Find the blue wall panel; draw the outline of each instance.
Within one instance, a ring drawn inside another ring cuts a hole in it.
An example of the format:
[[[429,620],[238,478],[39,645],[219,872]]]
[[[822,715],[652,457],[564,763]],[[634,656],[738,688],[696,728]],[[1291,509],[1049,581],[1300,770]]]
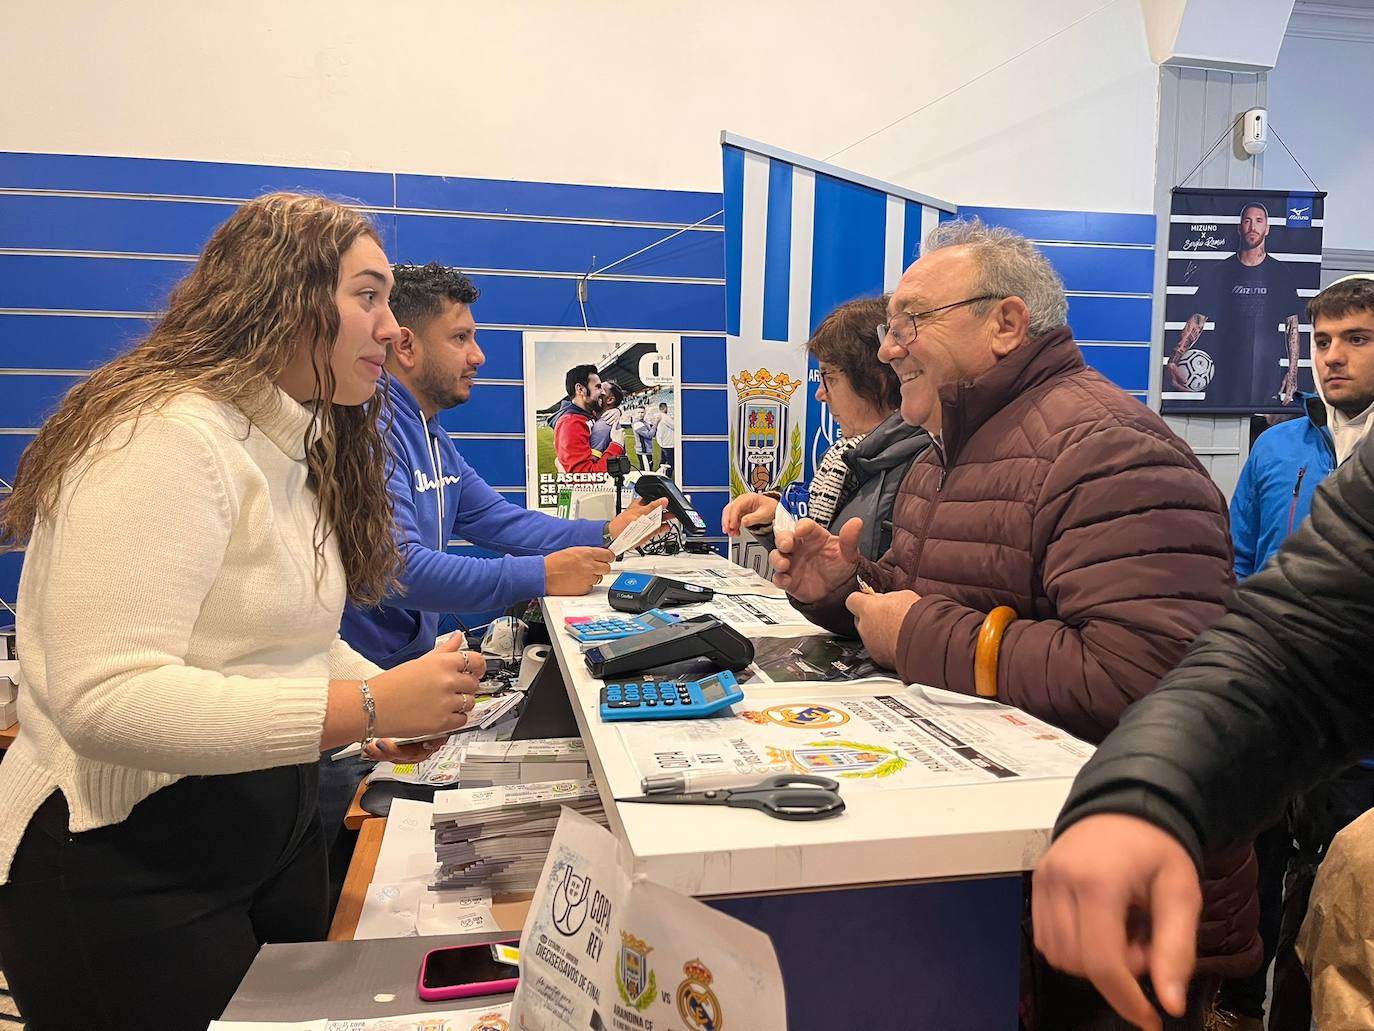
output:
[[[0,195],[0,248],[68,250],[197,255],[211,235],[237,208],[234,203],[205,203],[81,197],[10,195]]]
[[[523,333],[518,330],[504,330],[480,328],[480,321],[477,340],[485,359],[478,373],[480,385],[481,379],[523,379]],[[472,309],[475,319],[483,319],[482,298],[478,299]]]
[[[720,211],[719,195],[697,192],[610,187],[400,174],[396,176],[396,207],[402,209],[479,212],[616,221],[693,224]],[[717,216],[713,224],[722,224]]]
[[[727,384],[726,338],[722,336],[716,337],[684,337],[680,361],[681,381],[685,384]]]
[[[312,169],[194,161],[0,152],[0,189],[15,189],[164,195],[244,200],[269,192],[286,190],[310,192],[369,206],[388,207],[394,202],[391,173]]]
[[[685,435],[717,435],[728,432],[728,392],[721,389],[698,389],[684,388],[682,394],[682,407],[679,431]]]
[[[523,386],[483,383],[479,376],[466,403],[439,413],[440,424],[449,432],[486,433],[524,433]]]
[[[724,314],[722,289],[719,285],[593,280],[589,285],[586,315],[591,327],[672,331],[721,332]],[[485,323],[581,328],[583,322],[576,294],[575,279],[547,279],[483,274],[471,277],[483,292],[479,317]]]
[[[7,428],[37,428],[55,409],[62,398],[81,378],[73,376],[12,375],[0,377],[0,424]]]
[[[966,219],[977,217],[990,224],[1010,228],[1033,240],[1131,244],[1153,246],[1155,239],[1155,216],[1147,214],[1113,213],[967,206],[959,209],[957,218]]]
[[[708,486],[723,485],[727,483],[729,446],[727,441],[688,441],[680,441],[679,447],[684,481],[694,486]]]
[[[1067,291],[1148,294],[1153,290],[1153,249],[1048,244],[1040,247],[1059,273]]]
[[[5,433],[0,435],[0,479],[13,483],[19,460],[24,449],[33,439],[33,434],[23,434]],[[9,597],[0,590],[0,597]]]
[[[660,241],[668,241],[615,267],[608,275],[722,279],[725,273],[721,231],[709,229],[692,230],[668,240],[673,231],[660,228],[589,224],[572,222],[542,222],[398,214],[395,261],[422,264],[435,261],[465,269],[509,269],[583,274]]]
[[[19,581],[23,558],[22,553],[9,552],[0,555],[0,598],[13,605],[17,598]],[[15,617],[9,610],[0,609],[0,627],[13,625]]]
[[[1076,339],[1086,341],[1112,341],[1149,342],[1151,335],[1151,298],[1105,297],[1069,297],[1069,321]]]
[[[153,325],[153,320],[136,318],[0,314],[0,369],[89,369],[125,351],[147,335]],[[0,416],[0,426],[8,425]]]
[[[172,287],[191,270],[192,262],[184,260],[154,260],[27,255],[0,255],[0,308],[22,308],[149,313],[161,310]]]
[[[525,455],[523,439],[496,438],[488,439],[461,438],[455,441],[455,445],[464,458],[479,476],[493,487],[522,487],[525,483]]]
[[[693,506],[701,516],[706,526],[708,536],[721,536],[721,513],[730,499],[728,488],[711,490],[693,489],[689,486],[688,493]]]
[[[1147,391],[1148,384],[1151,348],[1147,343],[1137,346],[1120,346],[1114,347],[1086,345],[1081,348],[1086,362],[1103,375],[1127,391]]]

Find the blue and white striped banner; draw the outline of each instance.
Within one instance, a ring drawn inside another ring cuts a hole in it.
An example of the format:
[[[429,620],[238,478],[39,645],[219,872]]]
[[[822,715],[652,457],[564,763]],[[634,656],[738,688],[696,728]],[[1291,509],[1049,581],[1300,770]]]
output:
[[[747,490],[775,490],[798,478],[809,482],[816,463],[835,439],[836,427],[827,407],[813,398],[819,370],[806,359],[804,345],[816,327],[838,304],[891,291],[908,265],[918,257],[922,238],[942,219],[954,216],[954,205],[730,134],[722,133],[726,243],[727,363],[730,379],[732,495]]]

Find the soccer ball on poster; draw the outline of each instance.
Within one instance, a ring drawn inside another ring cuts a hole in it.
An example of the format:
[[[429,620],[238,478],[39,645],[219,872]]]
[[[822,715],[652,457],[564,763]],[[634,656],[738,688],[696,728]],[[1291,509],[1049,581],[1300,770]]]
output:
[[[1175,364],[1181,369],[1186,390],[1199,393],[1204,391],[1212,380],[1215,370],[1214,360],[1208,352],[1194,347],[1188,350],[1175,360]]]

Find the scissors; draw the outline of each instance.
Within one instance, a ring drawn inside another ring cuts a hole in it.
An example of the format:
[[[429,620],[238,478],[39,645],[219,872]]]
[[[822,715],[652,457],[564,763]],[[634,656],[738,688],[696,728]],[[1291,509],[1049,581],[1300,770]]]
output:
[[[781,774],[769,777],[752,786],[729,788],[724,787],[690,792],[660,792],[627,798],[620,801],[649,803],[719,805],[757,809],[776,819],[806,821],[826,818],[840,814],[846,807],[839,794],[839,782],[818,776]]]

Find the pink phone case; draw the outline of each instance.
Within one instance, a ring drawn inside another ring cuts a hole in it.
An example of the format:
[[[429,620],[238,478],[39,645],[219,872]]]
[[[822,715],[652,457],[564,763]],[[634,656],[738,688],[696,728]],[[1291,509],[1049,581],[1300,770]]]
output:
[[[452,951],[456,948],[489,950],[492,944],[505,944],[518,946],[520,940],[516,938],[498,943],[489,942],[470,946],[452,946],[435,949],[427,952],[422,962],[417,985],[417,993],[420,999],[427,1002],[513,992],[519,983],[518,975],[507,978],[434,988],[425,987],[425,977],[431,956],[437,953]]]

